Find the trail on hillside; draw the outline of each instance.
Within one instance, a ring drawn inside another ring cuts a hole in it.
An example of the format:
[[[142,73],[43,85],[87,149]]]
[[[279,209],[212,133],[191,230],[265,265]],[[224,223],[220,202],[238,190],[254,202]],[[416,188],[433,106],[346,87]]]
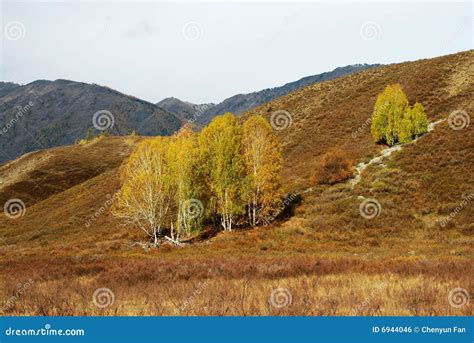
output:
[[[413,144],[423,137],[432,132],[436,126],[442,122],[446,121],[446,117],[445,119],[441,119],[435,122],[429,123],[427,133],[417,137],[410,142],[405,144],[401,144],[385,148],[377,155],[367,162],[362,162],[357,165],[355,169],[355,174],[354,178],[348,181],[353,189],[360,181],[362,172],[369,166],[376,163],[380,163],[384,159],[392,155],[396,151],[401,151],[403,147]],[[311,192],[314,188],[310,187],[298,193],[302,193],[303,194]]]
[[[368,162],[362,162],[357,165],[355,169],[355,176],[350,182],[353,189],[360,181],[362,172],[369,166],[376,163],[380,163],[383,159],[389,157],[393,152],[397,151],[401,151],[403,147],[413,144],[420,139],[433,131],[436,126],[447,119],[440,119],[439,121],[433,122],[428,125],[427,133],[423,135],[417,137],[412,141],[405,144],[401,144],[385,148],[378,155],[374,157]]]

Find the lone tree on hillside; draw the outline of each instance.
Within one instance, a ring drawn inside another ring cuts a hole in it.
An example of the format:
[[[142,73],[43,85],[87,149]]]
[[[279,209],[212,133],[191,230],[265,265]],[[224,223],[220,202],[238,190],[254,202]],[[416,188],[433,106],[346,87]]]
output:
[[[256,115],[248,119],[243,126],[243,139],[245,162],[247,174],[247,185],[248,189],[247,200],[247,209],[250,226],[255,226],[259,224],[264,217],[270,215],[277,206],[281,197],[281,187],[280,174],[282,161],[281,146],[270,124],[262,117]]]
[[[398,142],[405,143],[410,141],[416,136],[427,132],[428,125],[428,121],[423,107],[420,103],[416,103],[411,109],[407,97],[399,84],[393,85],[388,85],[385,89],[377,98],[372,118],[371,131],[376,142],[384,142],[391,146]]]
[[[314,185],[319,184],[333,184],[347,180],[353,175],[353,170],[351,162],[347,158],[344,152],[338,148],[333,148],[323,155],[320,159],[316,161],[311,178]]]

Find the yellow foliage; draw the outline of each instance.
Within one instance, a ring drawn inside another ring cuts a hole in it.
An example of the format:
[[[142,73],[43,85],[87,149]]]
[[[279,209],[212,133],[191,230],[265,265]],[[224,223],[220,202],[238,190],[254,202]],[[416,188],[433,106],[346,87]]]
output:
[[[273,211],[277,208],[282,194],[281,187],[280,174],[282,162],[282,148],[270,124],[262,116],[252,116],[243,124],[243,138],[245,162],[248,182],[247,203],[247,208],[250,224],[254,226],[263,221],[265,217],[271,215]]]

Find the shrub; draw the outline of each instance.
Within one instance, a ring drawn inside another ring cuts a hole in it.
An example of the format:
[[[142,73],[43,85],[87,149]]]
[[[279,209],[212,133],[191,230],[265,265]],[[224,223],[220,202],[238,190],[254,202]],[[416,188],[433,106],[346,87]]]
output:
[[[345,154],[341,149],[336,148],[330,150],[325,154],[316,162],[313,170],[312,179],[313,184],[333,184],[344,181],[350,178],[353,174],[353,170],[351,162],[347,159]]]

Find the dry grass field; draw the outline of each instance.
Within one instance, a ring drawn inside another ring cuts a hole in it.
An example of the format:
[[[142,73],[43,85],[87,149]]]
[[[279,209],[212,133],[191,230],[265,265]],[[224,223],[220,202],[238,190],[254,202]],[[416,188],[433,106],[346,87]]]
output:
[[[275,111],[284,110],[291,115],[291,125],[277,132],[284,144],[284,165],[282,176],[286,193],[294,195],[281,218],[267,226],[219,233],[211,227],[181,248],[166,245],[147,251],[133,243],[143,239],[138,230],[123,228],[110,214],[111,199],[119,187],[118,169],[141,137],[109,137],[86,144],[35,152],[0,167],[0,203],[12,198],[22,199],[27,206],[24,215],[14,220],[0,214],[0,298],[2,315],[391,315],[472,315],[473,274],[474,208],[470,195],[474,193],[474,124],[455,131],[448,124],[449,114],[458,109],[473,114],[474,76],[474,50],[444,57],[379,67],[334,80],[310,86],[275,100],[252,111],[270,118]],[[367,123],[377,95],[388,84],[400,82],[412,103],[417,100],[425,106],[430,122],[442,120],[431,132],[366,168],[357,184],[350,182],[310,187],[311,168],[318,157],[334,147],[342,148],[354,165],[371,160],[386,147],[373,143]],[[379,205],[378,214],[372,218],[362,215],[360,205],[367,199],[375,199]]]
[[[450,305],[447,298],[450,290],[460,285],[472,287],[472,266],[468,262],[450,258],[434,261],[418,259],[406,259],[370,261],[363,259],[322,259],[301,256],[282,258],[225,258],[220,261],[213,258],[198,258],[193,260],[157,259],[132,259],[81,261],[62,259],[57,260],[49,266],[47,275],[42,274],[43,263],[51,263],[51,260],[34,262],[27,266],[20,263],[11,265],[1,272],[14,272],[16,277],[3,285],[4,296],[13,295],[17,290],[16,280],[27,280],[31,278],[32,282],[17,301],[5,310],[5,315],[226,315],[454,315],[473,315],[471,306],[456,308]],[[93,300],[93,294],[98,291],[103,293],[95,297],[97,304]],[[24,273],[18,273],[17,269],[23,269]],[[99,291],[106,286],[109,290]]]

